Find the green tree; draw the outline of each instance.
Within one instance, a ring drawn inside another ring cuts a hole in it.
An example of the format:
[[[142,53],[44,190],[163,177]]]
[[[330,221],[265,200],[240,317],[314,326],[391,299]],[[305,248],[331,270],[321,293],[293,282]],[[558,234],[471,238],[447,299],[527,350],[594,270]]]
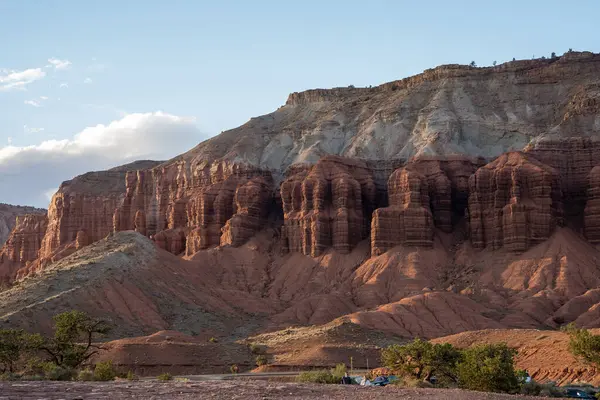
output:
[[[569,335],[569,351],[575,356],[587,362],[600,365],[600,335],[594,335],[587,330],[578,328],[572,323],[562,328],[563,331]]]
[[[94,343],[98,336],[106,334],[110,332],[111,328],[106,321],[92,318],[83,312],[74,310],[56,315],[53,319],[55,324],[54,329],[54,336],[45,340],[38,348],[44,351],[49,355],[52,362],[57,365],[66,367],[75,368],[79,366],[102,348]]]
[[[410,375],[417,379],[428,379],[433,375],[440,375],[438,378],[444,377],[455,382],[457,378],[456,371],[456,366],[461,358],[461,353],[450,344],[434,344],[417,338],[413,342],[403,345],[392,345],[382,350],[381,355],[382,364],[395,372]]]
[[[497,61],[493,61],[493,66],[496,66],[497,65]]]
[[[472,61],[470,64],[471,67],[476,67],[476,65],[475,61]]]
[[[8,329],[0,330],[0,357],[1,371],[2,373],[6,372],[13,373],[16,364],[25,353],[29,353],[37,348],[41,342],[39,335],[32,335],[27,333],[22,330]]]
[[[556,58],[556,53],[554,52],[551,53],[551,57],[552,59]]]
[[[487,345],[479,345],[463,350],[463,359],[457,364],[458,380],[460,388],[480,391],[495,392],[506,392],[510,393],[515,392],[519,389],[519,380],[514,367],[514,358],[516,351],[505,344],[491,344]]]

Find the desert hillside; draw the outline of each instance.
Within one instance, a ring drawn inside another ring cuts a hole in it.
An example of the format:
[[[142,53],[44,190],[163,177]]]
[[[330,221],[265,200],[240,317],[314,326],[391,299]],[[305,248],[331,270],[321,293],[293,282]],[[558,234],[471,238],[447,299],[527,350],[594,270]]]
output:
[[[373,331],[394,338],[432,338],[481,329],[554,329],[572,321],[583,327],[600,327],[600,178],[600,54],[570,51],[561,57],[511,62],[486,69],[456,65],[436,67],[416,76],[370,88],[317,89],[291,95],[281,108],[219,135],[166,162],[144,161],[109,170],[85,174],[63,183],[49,205],[48,214],[21,217],[0,253],[0,278],[13,287],[0,293],[1,324],[46,331],[53,313],[75,308],[113,320],[117,327],[111,339],[147,335],[166,330],[219,337],[231,343],[253,337],[268,342],[289,327],[316,326],[320,336],[332,326],[354,326],[370,338]],[[313,347],[315,358],[337,349]]]

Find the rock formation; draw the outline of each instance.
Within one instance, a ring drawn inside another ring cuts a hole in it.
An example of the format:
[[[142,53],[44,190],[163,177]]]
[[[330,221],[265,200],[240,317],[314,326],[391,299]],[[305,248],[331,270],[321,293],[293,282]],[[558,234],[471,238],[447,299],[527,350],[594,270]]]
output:
[[[0,281],[5,282],[12,281],[15,277],[18,270],[33,262],[39,257],[39,253],[44,235],[46,231],[48,220],[46,214],[30,214],[16,217],[16,224],[7,241],[0,251]]]
[[[17,216],[28,214],[45,214],[47,210],[26,206],[17,206],[8,204],[0,203],[0,246],[4,244],[15,226]]]
[[[522,251],[549,238],[557,224],[562,224],[562,198],[560,177],[556,170],[523,153],[513,152],[504,154],[491,163],[479,169],[470,179],[469,213],[471,242],[476,249],[488,246],[494,249],[504,247],[513,251]]]
[[[588,178],[588,184],[587,201],[584,212],[585,236],[591,243],[596,244],[600,243],[600,166],[596,166],[590,171]]]
[[[282,183],[281,193],[284,215],[283,239],[284,245],[289,251],[298,252],[315,257],[323,253],[325,249],[332,247],[340,253],[347,253],[361,240],[367,236],[370,215],[375,205],[376,195],[376,188],[371,172],[364,163],[339,157],[329,156],[320,160],[314,167],[297,172]]]
[[[374,211],[371,226],[372,255],[378,255],[399,244],[410,246],[419,246],[432,247],[434,223],[430,207],[429,188],[426,177],[410,168],[402,168],[395,171],[389,179],[388,187],[390,207],[380,208]]]

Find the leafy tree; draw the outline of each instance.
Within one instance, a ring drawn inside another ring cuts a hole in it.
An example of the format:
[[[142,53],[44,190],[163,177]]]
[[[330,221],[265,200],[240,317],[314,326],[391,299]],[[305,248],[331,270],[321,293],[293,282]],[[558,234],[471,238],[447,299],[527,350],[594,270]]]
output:
[[[15,365],[25,353],[28,353],[36,349],[39,345],[40,341],[38,335],[32,335],[27,333],[22,330],[9,329],[0,330],[0,358],[1,372],[4,373],[6,372],[13,373]]]
[[[493,66],[496,66],[497,65],[497,61],[493,61]]]
[[[514,61],[512,62],[516,61],[516,58],[513,57],[512,61]]]
[[[428,379],[435,374],[449,379],[453,381],[457,380],[456,370],[456,366],[461,357],[460,351],[459,351],[449,344],[434,344],[417,338],[413,342],[403,345],[392,345],[382,350],[381,356],[383,365],[390,369],[399,373],[410,375],[417,379]]]
[[[572,323],[562,328],[562,330],[568,334],[570,338],[569,343],[569,351],[575,356],[582,359],[587,362],[600,365],[600,335],[594,335],[587,330],[578,328]]]
[[[103,347],[93,344],[97,336],[106,334],[110,332],[111,328],[104,320],[95,319],[80,311],[69,311],[57,315],[53,318],[55,325],[54,336],[43,341],[39,348],[47,353],[50,357],[52,362],[57,365],[73,368],[77,367],[94,355]]]
[[[556,58],[556,53],[554,52],[551,53],[551,57],[552,59]]]
[[[475,61],[472,61],[469,65],[472,67],[476,67],[476,65]]]
[[[507,392],[511,393],[519,390],[519,379],[514,367],[514,357],[517,351],[504,344],[490,344],[488,345],[479,345],[463,350],[463,360],[458,363],[457,367],[459,387],[466,389],[491,392]]]

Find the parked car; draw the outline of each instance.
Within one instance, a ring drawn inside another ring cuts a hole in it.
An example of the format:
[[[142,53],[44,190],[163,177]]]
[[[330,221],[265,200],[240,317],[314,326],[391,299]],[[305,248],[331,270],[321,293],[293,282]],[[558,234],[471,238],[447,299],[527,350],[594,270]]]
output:
[[[595,396],[583,390],[579,389],[566,389],[565,393],[565,397],[570,398],[584,399],[595,400],[596,398]]]
[[[376,378],[372,381],[371,382],[373,386],[384,386],[390,383],[389,379],[387,377],[381,376]]]

